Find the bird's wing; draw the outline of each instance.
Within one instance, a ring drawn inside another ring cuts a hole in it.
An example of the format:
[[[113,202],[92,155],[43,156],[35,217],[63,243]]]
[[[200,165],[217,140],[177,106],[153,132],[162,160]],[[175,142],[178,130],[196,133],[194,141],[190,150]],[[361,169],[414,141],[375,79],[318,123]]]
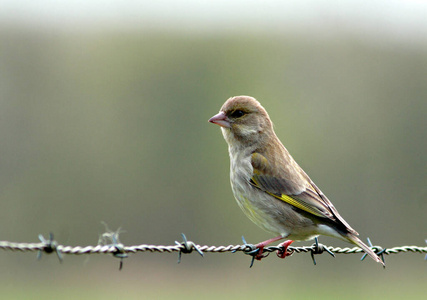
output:
[[[253,153],[251,157],[251,161],[253,168],[253,175],[250,181],[252,185],[282,201],[309,213],[322,218],[327,218],[333,221],[342,223],[351,232],[357,234],[339,214],[330,201],[323,194],[311,180],[303,171],[299,175],[297,170],[292,170],[284,171],[277,175],[273,172],[268,160],[261,153]]]

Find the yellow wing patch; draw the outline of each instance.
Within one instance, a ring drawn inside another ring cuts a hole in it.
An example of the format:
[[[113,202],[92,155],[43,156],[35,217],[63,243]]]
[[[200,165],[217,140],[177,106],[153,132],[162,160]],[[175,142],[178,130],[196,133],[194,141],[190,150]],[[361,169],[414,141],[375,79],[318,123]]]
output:
[[[271,195],[276,198],[296,207],[307,212],[320,217],[325,217],[325,216],[321,211],[314,207],[309,205],[302,201],[296,199],[290,196],[283,194],[280,196],[269,193]]]
[[[276,194],[268,191],[269,190],[265,190],[263,191],[274,197],[287,203],[300,209],[316,216],[322,217],[326,217],[324,212],[323,212],[318,208],[312,205],[311,205],[303,200],[298,198],[295,194],[295,196],[290,196],[282,193],[281,195]],[[262,189],[256,179],[255,175],[251,180],[255,186]]]

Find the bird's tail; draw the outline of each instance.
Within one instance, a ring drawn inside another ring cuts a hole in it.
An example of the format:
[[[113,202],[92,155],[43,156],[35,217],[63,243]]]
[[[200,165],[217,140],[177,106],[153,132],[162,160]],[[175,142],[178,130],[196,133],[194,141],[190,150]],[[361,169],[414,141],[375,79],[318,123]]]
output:
[[[364,252],[368,255],[375,261],[381,264],[385,269],[385,265],[384,263],[373,250],[364,243],[356,236],[350,233],[348,233],[346,237],[352,243],[363,249]]]

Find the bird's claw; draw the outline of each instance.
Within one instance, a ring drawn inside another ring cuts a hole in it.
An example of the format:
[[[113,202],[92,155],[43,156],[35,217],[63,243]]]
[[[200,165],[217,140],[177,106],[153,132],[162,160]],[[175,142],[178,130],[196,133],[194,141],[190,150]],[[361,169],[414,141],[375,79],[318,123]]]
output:
[[[278,245],[279,248],[276,253],[278,257],[283,259],[287,257],[287,256],[291,256],[293,254],[294,250],[290,249],[288,249],[289,245],[293,243],[293,241],[292,240],[288,240]]]

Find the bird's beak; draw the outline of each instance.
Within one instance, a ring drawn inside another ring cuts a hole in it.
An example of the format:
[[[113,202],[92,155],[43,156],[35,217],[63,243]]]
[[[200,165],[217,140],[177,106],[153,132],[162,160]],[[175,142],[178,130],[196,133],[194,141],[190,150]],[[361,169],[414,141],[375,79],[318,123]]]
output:
[[[218,125],[222,127],[229,128],[231,128],[230,120],[229,119],[223,112],[220,112],[208,120],[210,122]]]

